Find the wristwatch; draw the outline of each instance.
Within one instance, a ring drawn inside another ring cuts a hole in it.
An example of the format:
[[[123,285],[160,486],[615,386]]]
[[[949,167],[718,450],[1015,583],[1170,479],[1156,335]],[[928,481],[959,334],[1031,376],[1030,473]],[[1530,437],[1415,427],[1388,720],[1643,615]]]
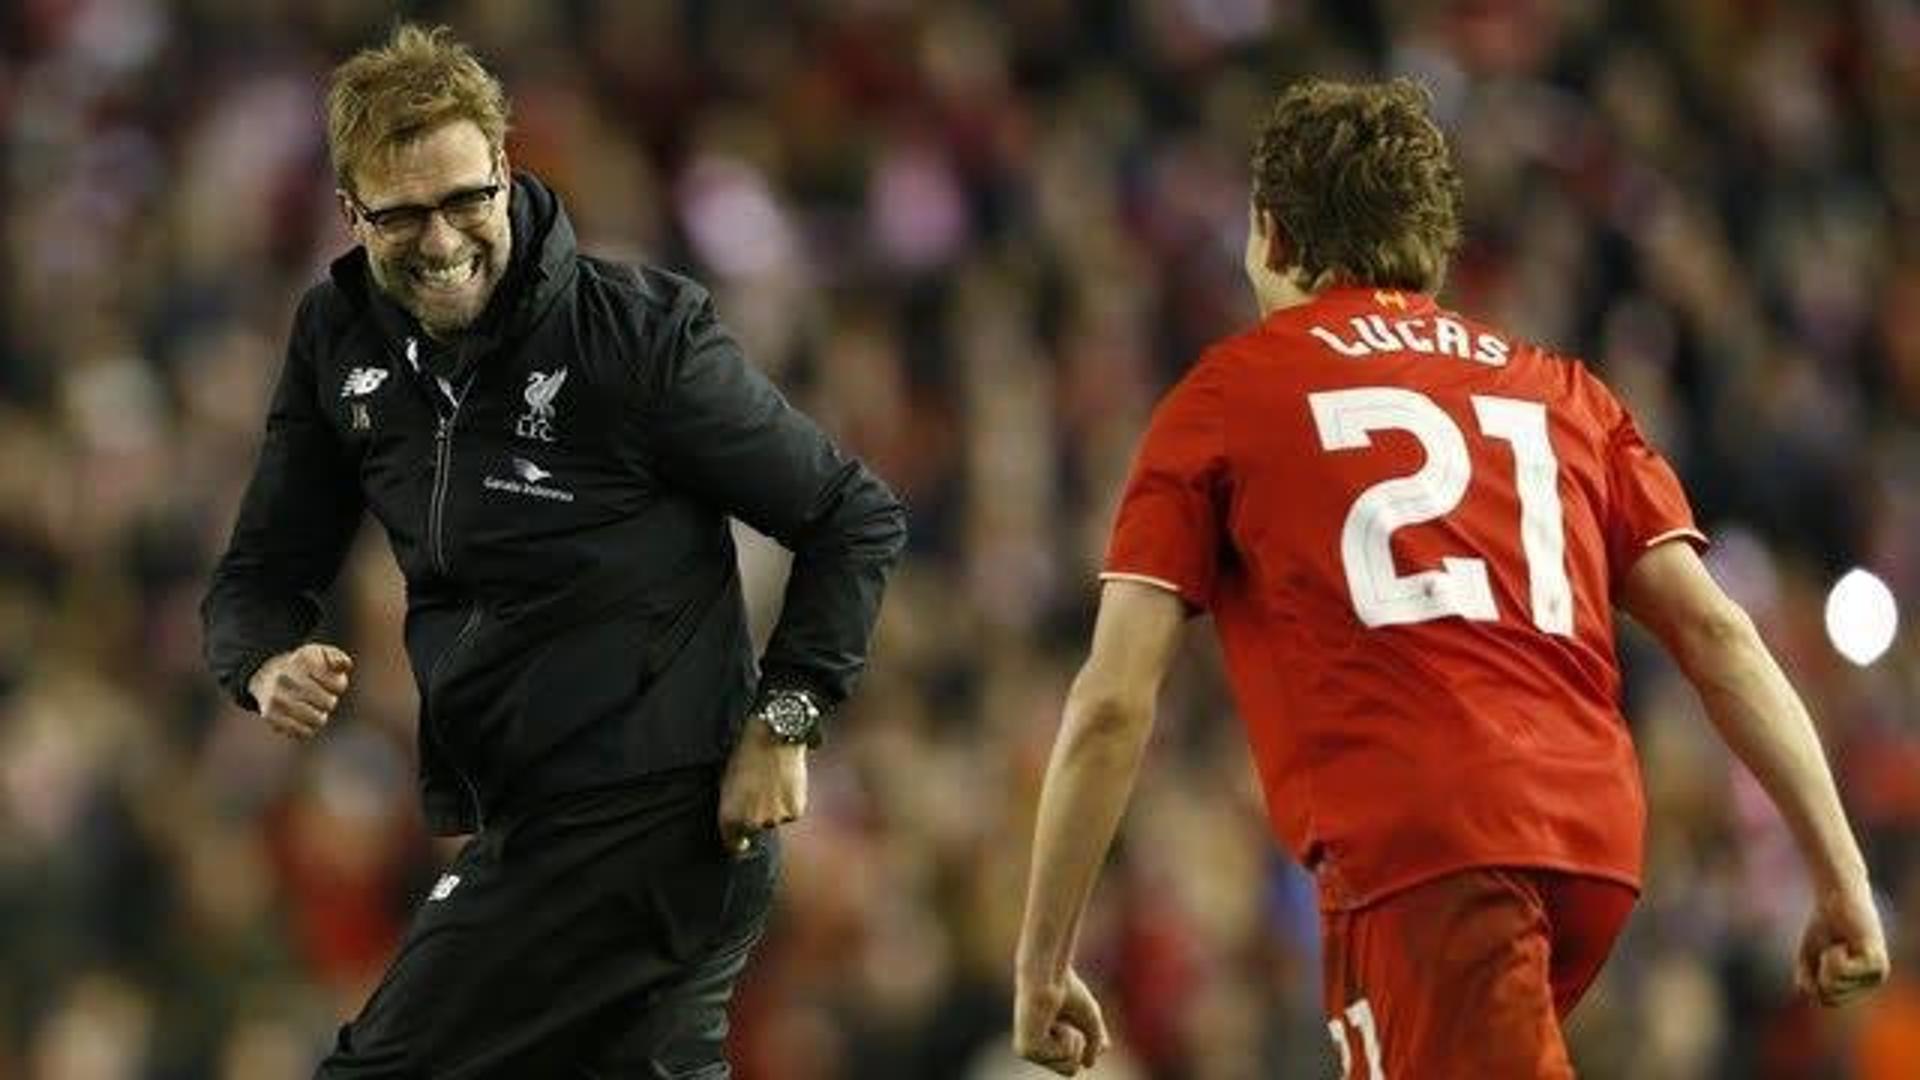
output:
[[[779,688],[764,692],[752,713],[752,717],[765,724],[777,742],[788,745],[802,745],[812,748],[820,745],[823,710],[816,696],[808,691],[796,688]]]

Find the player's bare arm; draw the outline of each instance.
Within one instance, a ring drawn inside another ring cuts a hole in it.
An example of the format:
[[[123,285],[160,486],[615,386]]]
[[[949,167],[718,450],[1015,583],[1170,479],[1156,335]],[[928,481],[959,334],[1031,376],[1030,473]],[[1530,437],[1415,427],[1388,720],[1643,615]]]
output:
[[[1080,918],[1125,806],[1152,726],[1155,698],[1188,614],[1182,600],[1170,591],[1140,582],[1117,580],[1105,584],[1089,657],[1071,686],[1041,794],[1025,913],[1016,959],[1015,1050],[1024,1057],[1068,1077],[1093,1064],[1110,1042],[1097,1001],[1072,969],[1072,955]]]
[[[1839,1004],[1869,991],[1887,978],[1889,961],[1863,858],[1850,830],[1822,749],[1805,707],[1764,644],[1747,614],[1720,589],[1689,545],[1667,541],[1640,557],[1626,577],[1621,606],[1660,639],[1699,693],[1711,719],[1730,749],[1755,775],[1788,822],[1813,877],[1816,902],[1797,958],[1796,979],[1802,989],[1827,1005]]]

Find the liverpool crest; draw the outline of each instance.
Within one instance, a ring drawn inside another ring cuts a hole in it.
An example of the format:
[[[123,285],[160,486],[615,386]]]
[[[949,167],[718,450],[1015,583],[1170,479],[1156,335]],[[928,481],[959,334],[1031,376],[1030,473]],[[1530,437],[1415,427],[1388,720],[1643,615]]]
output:
[[[527,384],[523,397],[529,410],[518,417],[515,430],[519,437],[554,443],[553,425],[556,415],[554,400],[567,378],[567,369],[562,368],[550,373],[532,372],[528,374]]]

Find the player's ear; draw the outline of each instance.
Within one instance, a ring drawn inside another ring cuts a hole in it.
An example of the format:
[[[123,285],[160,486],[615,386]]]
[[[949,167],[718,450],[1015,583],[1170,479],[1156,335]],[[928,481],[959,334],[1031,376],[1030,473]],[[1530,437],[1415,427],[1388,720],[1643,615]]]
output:
[[[1283,275],[1293,263],[1293,244],[1271,211],[1262,209],[1256,211],[1259,226],[1257,230],[1262,248],[1262,261],[1267,270]]]

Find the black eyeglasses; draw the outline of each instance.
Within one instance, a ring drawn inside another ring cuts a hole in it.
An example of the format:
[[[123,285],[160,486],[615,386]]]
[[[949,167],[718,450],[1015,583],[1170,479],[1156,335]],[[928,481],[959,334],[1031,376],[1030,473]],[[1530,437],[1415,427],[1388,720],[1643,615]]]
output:
[[[455,229],[473,228],[486,220],[492,208],[494,199],[505,186],[497,181],[482,186],[455,191],[433,205],[410,204],[376,209],[367,208],[352,192],[347,195],[357,213],[381,239],[391,242],[402,242],[416,238],[424,231],[432,216],[438,212]]]

